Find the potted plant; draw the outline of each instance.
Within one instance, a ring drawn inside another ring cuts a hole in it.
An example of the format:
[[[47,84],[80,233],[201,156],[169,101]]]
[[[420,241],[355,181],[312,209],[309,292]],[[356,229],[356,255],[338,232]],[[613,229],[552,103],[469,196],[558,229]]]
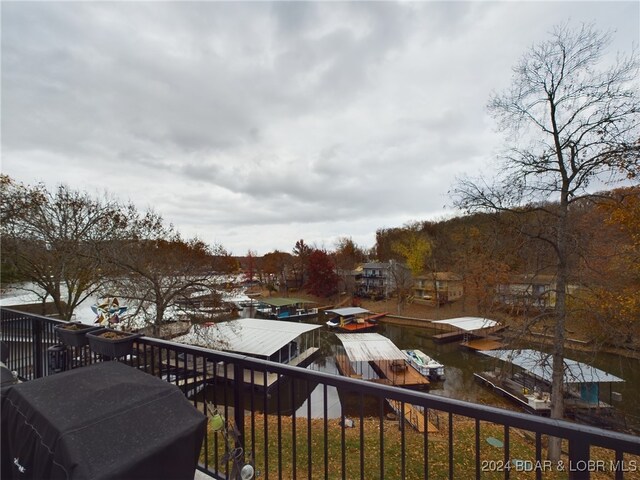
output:
[[[85,324],[78,322],[69,322],[67,323],[59,324],[54,327],[58,337],[63,344],[73,347],[81,347],[88,344],[88,340],[85,334],[90,331],[95,330],[100,327]]]
[[[121,331],[108,328],[99,328],[99,329],[91,331],[86,334],[91,350],[101,355],[113,358],[122,357],[133,353],[133,341],[142,335],[134,333]]]
[[[103,327],[91,331],[86,334],[91,350],[106,357],[116,358],[132,354],[133,350],[133,343],[135,339],[140,337],[140,334],[133,333],[115,329],[110,327],[120,323],[123,315],[126,311],[127,307],[120,306],[118,299],[114,297],[92,307],[93,310],[97,315],[96,323]]]

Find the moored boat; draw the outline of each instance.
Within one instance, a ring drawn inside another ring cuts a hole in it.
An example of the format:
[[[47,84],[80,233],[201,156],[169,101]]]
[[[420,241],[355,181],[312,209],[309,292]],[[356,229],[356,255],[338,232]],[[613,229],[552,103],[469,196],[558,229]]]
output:
[[[417,349],[407,349],[402,351],[407,358],[407,361],[419,371],[422,375],[431,379],[432,380],[444,380],[445,376],[444,365]]]

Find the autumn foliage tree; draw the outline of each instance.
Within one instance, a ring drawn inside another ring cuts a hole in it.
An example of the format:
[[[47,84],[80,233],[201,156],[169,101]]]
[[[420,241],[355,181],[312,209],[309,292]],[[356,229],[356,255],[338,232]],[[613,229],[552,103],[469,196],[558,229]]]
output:
[[[580,313],[581,317],[586,320],[593,340],[599,343],[608,344],[636,350],[640,344],[640,258],[640,187],[631,187],[612,192],[611,201],[600,204],[591,217],[601,219],[598,223],[602,226],[596,232],[597,237],[593,245],[588,264],[589,268],[585,275],[589,275],[590,283],[583,291],[580,299],[584,306]]]
[[[329,297],[337,292],[339,278],[335,271],[335,266],[329,254],[323,250],[315,249],[309,255],[307,265],[308,278],[306,286],[307,290],[312,294],[321,297]]]

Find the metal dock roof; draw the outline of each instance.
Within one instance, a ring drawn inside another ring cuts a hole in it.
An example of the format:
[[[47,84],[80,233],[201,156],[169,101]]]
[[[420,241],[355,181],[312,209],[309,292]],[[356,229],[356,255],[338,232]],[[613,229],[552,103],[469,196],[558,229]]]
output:
[[[348,316],[353,315],[370,313],[369,311],[363,308],[357,307],[346,307],[344,308],[340,308],[336,309],[326,310],[326,312],[333,313],[342,316]]]
[[[275,353],[290,342],[305,333],[321,328],[321,325],[284,321],[249,318],[242,318],[233,321],[223,322],[207,327],[192,328],[188,334],[175,339],[175,341],[212,348],[257,356],[267,357]]]
[[[307,299],[289,297],[285,298],[281,297],[273,297],[271,298],[261,298],[257,299],[258,302],[270,305],[275,307],[279,307],[299,304],[318,303],[314,301]]]
[[[479,317],[461,317],[457,318],[442,320],[432,321],[432,323],[439,324],[447,324],[464,331],[472,331],[487,328],[493,327],[500,324],[493,320],[488,319]]]
[[[336,334],[336,336],[342,343],[345,349],[347,355],[351,361],[392,360],[403,360],[406,358],[402,351],[389,339],[377,333],[355,333],[353,334]]]
[[[530,349],[523,349],[521,350],[504,350],[482,351],[480,353],[511,363],[526,370],[531,374],[547,382],[551,382],[552,378],[552,358],[551,354]],[[564,383],[568,384],[614,382],[624,382],[623,379],[587,364],[566,358],[564,360]]]

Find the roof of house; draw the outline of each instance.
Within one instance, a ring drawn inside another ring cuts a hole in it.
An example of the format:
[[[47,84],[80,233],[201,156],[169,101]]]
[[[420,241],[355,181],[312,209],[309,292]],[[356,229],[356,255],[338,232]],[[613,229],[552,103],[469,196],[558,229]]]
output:
[[[227,322],[221,322],[211,326],[193,326],[187,334],[173,340],[183,343],[202,346],[208,348],[214,347],[221,350],[247,354],[254,356],[267,357],[274,354],[284,346],[301,335],[322,327],[317,325],[303,323],[249,318],[243,318]]]
[[[354,334],[336,334],[336,336],[342,343],[345,349],[347,355],[351,361],[392,360],[404,360],[405,357],[401,350],[387,338],[377,333],[356,333]]]
[[[366,263],[362,265],[363,270],[364,269],[385,269],[389,268],[391,264],[387,263],[373,262],[370,263]]]
[[[500,324],[499,322],[492,320],[484,318],[476,317],[462,317],[458,318],[448,319],[444,320],[432,321],[432,323],[443,324],[447,324],[464,331],[472,331],[487,328],[493,327]]]
[[[421,275],[415,278],[422,280],[428,280],[449,281],[461,281],[462,277],[456,273],[450,272],[432,272],[434,273],[429,273]]]
[[[556,279],[554,275],[540,274],[515,274],[509,276],[508,284],[513,284],[538,285],[548,285],[554,283]]]
[[[481,351],[480,353],[487,355],[518,366],[526,370],[533,375],[550,383],[552,379],[552,356],[546,353],[530,349],[524,349],[522,350],[503,350]],[[571,384],[611,382],[623,382],[623,379],[587,364],[566,358],[564,360],[564,384]]]

